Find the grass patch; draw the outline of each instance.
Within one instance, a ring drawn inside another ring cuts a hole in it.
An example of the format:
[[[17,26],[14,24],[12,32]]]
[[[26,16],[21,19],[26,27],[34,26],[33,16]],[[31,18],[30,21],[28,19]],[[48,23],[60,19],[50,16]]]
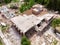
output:
[[[4,32],[10,27],[8,25],[4,26],[1,25],[0,28],[2,31],[3,32]]]
[[[1,40],[0,38],[0,45],[4,45],[3,44]]]

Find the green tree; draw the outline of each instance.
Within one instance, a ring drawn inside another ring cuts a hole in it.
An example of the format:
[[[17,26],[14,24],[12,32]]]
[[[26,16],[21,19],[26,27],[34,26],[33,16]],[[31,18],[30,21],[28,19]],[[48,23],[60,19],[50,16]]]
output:
[[[23,36],[21,40],[21,45],[31,45],[29,40],[28,40],[26,36]]]
[[[5,3],[9,3],[13,0],[4,0]]]
[[[57,11],[57,10],[60,11],[60,0],[32,0],[36,3],[38,3],[44,5],[49,9],[51,9]],[[29,3],[30,0],[24,0],[24,1]]]
[[[26,3],[24,4],[22,4],[20,8],[20,12],[23,13],[26,9],[27,11],[27,7]]]
[[[29,2],[22,4],[20,8],[20,12],[22,13],[27,10],[31,8],[35,3],[33,0],[30,0]]]
[[[50,9],[52,9],[56,11],[56,10],[60,11],[60,0],[49,0],[49,3],[47,3],[47,7]]]
[[[29,4],[29,7],[32,7],[35,3],[35,1],[34,0],[30,0],[28,4]]]

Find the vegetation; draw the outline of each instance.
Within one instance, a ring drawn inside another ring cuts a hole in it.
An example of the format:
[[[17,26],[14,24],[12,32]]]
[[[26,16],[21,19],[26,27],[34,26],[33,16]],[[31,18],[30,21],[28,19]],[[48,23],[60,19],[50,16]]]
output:
[[[22,4],[20,8],[20,11],[21,13],[28,9],[26,4]]]
[[[54,18],[51,24],[55,31],[54,32],[54,33],[58,32],[56,33],[60,33],[60,18],[56,18],[55,20]]]
[[[19,0],[11,0],[14,2],[19,2]]]
[[[2,2],[7,4],[11,2],[11,1],[14,2],[19,2],[19,0],[4,0],[0,2],[1,5]]]
[[[4,0],[4,4],[5,2],[6,4],[11,2],[13,0]]]
[[[35,3],[44,4],[48,4],[50,0],[34,0]],[[29,2],[29,0],[24,0],[25,2]]]
[[[49,4],[48,2],[47,6],[50,10],[51,9],[60,11],[60,5],[59,7],[60,3],[60,0],[49,0]]]
[[[58,42],[55,38],[52,43],[52,45],[57,45]]]
[[[21,45],[31,45],[29,40],[28,40],[26,36],[23,36],[21,40]]]
[[[6,26],[1,25],[0,28],[2,31],[3,32],[4,32],[9,28],[7,24]]]
[[[56,19],[53,19],[52,23],[52,27],[54,27],[54,28],[58,26],[60,26],[60,18]]]
[[[30,0],[30,1],[25,3],[21,5],[20,10],[21,14],[22,13],[27,10],[31,8],[35,3],[34,0]]]
[[[43,4],[44,5],[49,9],[57,10],[60,11],[60,0],[34,0],[35,3]],[[25,0],[25,2],[29,2],[29,0]]]
[[[18,6],[14,5],[10,5],[10,8],[13,9],[18,9]]]
[[[1,40],[0,38],[0,45],[4,45],[3,44]]]

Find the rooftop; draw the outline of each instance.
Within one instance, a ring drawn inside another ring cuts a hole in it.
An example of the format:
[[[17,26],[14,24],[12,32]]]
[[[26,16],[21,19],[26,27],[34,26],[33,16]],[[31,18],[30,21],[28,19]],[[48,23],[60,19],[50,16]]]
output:
[[[17,26],[19,30],[22,30],[20,31],[24,33],[34,26],[38,24],[44,19],[48,20],[52,18],[50,17],[53,17],[53,14],[48,14],[50,13],[46,14],[42,16],[38,17],[34,15],[33,14],[28,16],[25,14],[22,16],[20,15],[16,17],[12,18],[11,17],[11,21],[16,25],[16,28]]]
[[[24,33],[32,27],[36,25],[41,22],[41,20],[44,18],[39,18],[33,15],[29,15],[28,17],[22,16],[19,15],[19,16],[12,18],[11,20],[21,31],[22,32]]]
[[[43,16],[46,20],[50,20],[54,15],[55,14],[48,14],[50,13],[43,15]]]

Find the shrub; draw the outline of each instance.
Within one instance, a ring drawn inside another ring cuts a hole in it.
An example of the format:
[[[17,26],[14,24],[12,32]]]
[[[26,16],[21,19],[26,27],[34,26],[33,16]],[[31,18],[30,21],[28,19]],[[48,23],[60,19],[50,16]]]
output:
[[[54,27],[59,26],[60,22],[60,19],[53,19],[52,23],[52,27],[56,28]]]
[[[57,45],[58,42],[55,38],[52,42],[52,45]]]
[[[22,13],[27,10],[31,8],[35,3],[34,0],[31,0],[27,3],[22,4],[20,8],[20,12]]]
[[[3,26],[4,25],[0,25],[0,30],[1,28],[2,32],[5,32],[9,27],[9,25]]]
[[[13,9],[18,9],[18,6],[14,5],[10,5],[10,8]]]
[[[21,40],[21,45],[31,45],[29,40],[28,40],[26,36],[23,36]]]
[[[24,4],[22,4],[20,10],[21,13],[25,11],[26,9],[27,11],[27,6]]]

